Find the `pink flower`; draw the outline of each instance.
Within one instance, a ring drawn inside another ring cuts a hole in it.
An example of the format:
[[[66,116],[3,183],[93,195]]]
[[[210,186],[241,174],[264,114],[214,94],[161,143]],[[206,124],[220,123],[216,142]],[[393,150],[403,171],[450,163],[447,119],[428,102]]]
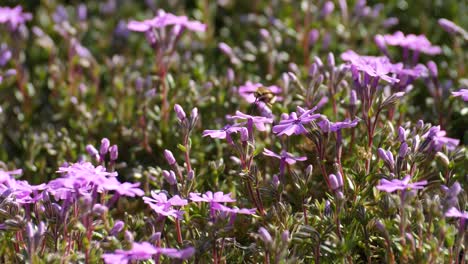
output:
[[[157,214],[165,216],[171,216],[179,219],[183,216],[183,211],[173,209],[174,206],[181,207],[187,205],[188,201],[186,199],[182,199],[180,196],[176,195],[169,199],[167,199],[167,195],[163,192],[159,193],[152,191],[151,194],[152,197],[143,197],[144,202],[150,206]]]
[[[231,193],[225,194],[222,192],[215,192],[213,195],[213,191],[209,191],[204,194],[200,195],[199,193],[190,193],[189,196],[190,200],[197,202],[223,203],[228,202],[235,202],[236,200],[231,198]]]
[[[236,119],[247,120],[253,124],[259,131],[265,131],[266,129],[265,124],[270,124],[274,121],[272,120],[274,119],[261,116],[253,116],[245,114],[239,111],[236,111],[236,115],[230,117],[233,119]]]
[[[158,15],[154,18],[141,21],[137,21],[133,20],[129,22],[127,26],[129,30],[140,32],[145,32],[151,29],[156,29],[165,27],[170,26],[176,26],[176,25],[181,27],[186,28],[192,31],[206,31],[206,25],[197,21],[189,21],[186,16],[177,16],[166,12],[162,10],[159,10]]]
[[[284,160],[287,164],[291,165],[296,163],[296,161],[303,161],[307,160],[307,157],[303,156],[304,157],[296,157],[292,154],[283,150],[282,152],[281,150],[281,154],[277,154],[270,150],[265,148],[263,152],[264,155],[277,158],[277,159]]]
[[[393,73],[396,73],[403,68],[403,64],[400,63],[396,64],[392,64],[388,58],[383,56],[379,57],[373,56],[362,56],[351,50],[349,50],[340,55],[342,59],[349,62],[352,68],[354,68],[358,71],[364,72],[370,76],[374,77],[378,77],[392,84],[398,82],[400,80],[389,75]]]
[[[23,13],[22,7],[18,5],[19,6],[13,7],[15,8],[5,7],[0,7],[0,24],[8,24],[12,30],[16,30],[19,26],[32,19],[32,15],[29,13]]]
[[[427,38],[423,35],[419,35],[409,34],[405,36],[401,31],[397,31],[392,35],[384,35],[383,38],[386,44],[392,46],[400,46],[412,50],[424,53],[431,55],[435,55],[441,53],[441,48],[438,46],[433,46]]]
[[[142,242],[140,243],[134,242],[130,250],[123,250],[119,249],[112,253],[103,254],[103,259],[106,264],[126,264],[130,262],[130,261],[145,260],[151,259],[153,255],[158,254],[162,254],[167,256],[171,258],[186,259],[191,257],[195,252],[194,247],[189,247],[185,249],[180,250],[173,248],[163,248],[155,247],[147,242]]]
[[[446,217],[454,217],[459,218],[468,219],[468,212],[466,211],[461,211],[454,207],[451,207],[445,214]]]
[[[225,139],[228,135],[232,133],[238,132],[243,128],[241,127],[230,125],[226,125],[225,127],[219,130],[204,130],[203,133],[203,137],[208,136],[209,136],[212,138]]]
[[[421,181],[413,183],[409,183],[410,179],[410,175],[408,175],[402,180],[394,179],[390,181],[386,180],[387,179],[382,179],[377,187],[378,190],[387,192],[391,193],[397,190],[418,189],[423,189],[427,182],[426,180]]]
[[[303,125],[308,124],[314,120],[319,118],[322,116],[319,114],[312,114],[317,108],[315,107],[310,110],[306,110],[298,106],[297,108],[297,112],[292,112],[287,119],[281,120],[279,124],[273,127],[273,132],[279,136],[284,134],[290,136],[293,134],[298,135],[307,133],[307,131]]]
[[[456,97],[457,97],[461,96],[464,101],[467,102],[468,100],[468,89],[461,89],[461,90],[454,92],[452,92],[452,95]]]
[[[432,140],[433,147],[435,151],[440,151],[444,145],[449,150],[453,150],[459,145],[460,141],[460,140],[452,138],[446,137],[446,131],[440,129],[440,126],[436,126],[431,128],[428,132],[423,135],[422,138],[424,139],[428,138]]]
[[[255,208],[251,209],[245,208],[238,209],[240,208],[232,208],[222,205],[218,203],[213,203],[212,208],[216,210],[232,214],[245,214],[250,215],[255,213],[256,211],[256,209]]]

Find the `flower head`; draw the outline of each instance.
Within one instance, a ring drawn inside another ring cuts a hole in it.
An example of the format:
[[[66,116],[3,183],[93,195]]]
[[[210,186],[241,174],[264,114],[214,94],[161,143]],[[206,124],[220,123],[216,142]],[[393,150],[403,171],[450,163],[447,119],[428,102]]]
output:
[[[384,35],[383,37],[386,44],[392,46],[400,46],[407,49],[412,50],[430,55],[435,55],[441,53],[441,48],[438,46],[433,46],[427,38],[423,35],[418,35],[410,34],[406,35],[400,31],[398,31],[391,35]]]
[[[450,208],[445,214],[446,217],[454,217],[459,218],[468,219],[468,212],[466,211],[461,211],[454,207]]]
[[[247,122],[251,122],[259,131],[265,131],[266,129],[265,124],[269,124],[273,122],[273,119],[261,116],[253,116],[246,114],[243,113],[239,111],[236,111],[236,114],[230,118],[234,119],[247,120]]]
[[[153,29],[157,29],[169,26],[179,26],[183,28],[186,28],[192,31],[206,31],[206,25],[197,21],[189,21],[186,16],[177,16],[170,13],[166,13],[164,10],[159,10],[157,16],[151,19],[141,21],[137,21],[133,20],[128,23],[128,29],[134,31],[141,32],[145,32]]]
[[[320,118],[322,116],[319,114],[312,114],[317,109],[315,107],[309,110],[306,110],[298,106],[297,108],[297,112],[292,112],[287,119],[281,120],[279,124],[273,127],[273,132],[279,136],[284,134],[290,136],[293,134],[298,135],[308,133],[304,125],[309,123],[316,119]]]
[[[206,193],[201,195],[198,193],[190,193],[189,196],[190,200],[194,201],[195,202],[208,202],[213,203],[213,202],[217,203],[234,202],[237,200],[231,198],[231,193],[225,194],[222,192],[217,192],[213,193],[212,191],[207,191]]]
[[[195,252],[194,248],[190,247],[182,250],[180,250],[173,248],[161,248],[155,247],[147,242],[140,242],[142,243],[133,242],[131,250],[123,250],[119,249],[112,253],[103,254],[103,258],[105,263],[109,263],[116,264],[114,263],[122,264],[126,264],[134,260],[145,260],[150,259],[153,255],[158,254],[162,254],[172,258],[185,259],[190,258]]]
[[[468,89],[461,89],[461,90],[454,92],[452,92],[452,95],[456,97],[462,97],[462,99],[466,102],[468,102]]]
[[[409,183],[410,179],[410,175],[408,175],[402,180],[394,179],[390,181],[386,180],[387,179],[382,179],[377,187],[378,190],[387,192],[391,193],[397,190],[418,189],[423,189],[427,182],[426,180],[421,181],[413,183]]]
[[[7,7],[0,7],[0,24],[7,24],[10,28],[12,30],[16,30],[19,26],[32,19],[32,15],[29,13],[24,13],[21,6],[17,6],[13,8]]]
[[[350,63],[351,67],[357,71],[363,72],[370,76],[374,77],[378,77],[392,84],[400,81],[398,79],[391,76],[390,75],[403,68],[403,66],[401,63],[397,64],[392,64],[388,58],[383,56],[379,57],[373,56],[362,56],[351,50],[349,50],[340,55],[342,59]]]
[[[303,156],[304,157],[297,157],[290,153],[283,150],[281,153],[282,154],[277,154],[270,150],[265,148],[263,152],[264,155],[277,158],[278,159],[283,160],[290,165],[295,164],[297,160],[298,161],[303,161],[307,160],[307,157]]]
[[[204,130],[203,133],[203,137],[208,136],[209,136],[212,138],[225,139],[228,135],[232,133],[238,132],[243,128],[238,126],[232,125],[226,125],[226,126],[219,130]]]

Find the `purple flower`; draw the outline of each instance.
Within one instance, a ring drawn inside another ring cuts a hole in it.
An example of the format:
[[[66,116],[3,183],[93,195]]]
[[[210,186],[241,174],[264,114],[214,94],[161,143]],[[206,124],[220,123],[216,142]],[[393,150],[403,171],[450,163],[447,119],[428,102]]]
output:
[[[197,21],[189,21],[186,16],[177,16],[166,12],[160,9],[157,16],[152,19],[148,19],[143,21],[137,21],[133,20],[128,23],[128,29],[134,31],[140,32],[144,32],[148,31],[152,29],[156,29],[165,27],[170,26],[179,26],[183,28],[186,28],[192,31],[206,31],[206,25]]]
[[[7,171],[0,170],[0,194],[8,190],[15,198],[15,201],[21,204],[27,204],[35,202],[42,197],[38,192],[46,188],[46,184],[36,185],[30,185],[27,181],[23,181],[15,179],[12,175],[17,175],[22,173],[22,169],[17,169],[19,170]]]
[[[405,36],[401,31],[397,31],[392,35],[384,35],[384,40],[387,45],[394,46],[400,46],[407,49],[431,55],[435,55],[441,53],[441,48],[438,46],[433,46],[427,38],[423,35],[419,35],[409,34]]]
[[[250,215],[255,213],[257,209],[253,208],[254,209],[240,208],[242,209],[236,208],[231,208],[218,203],[213,203],[212,206],[213,209],[224,212],[232,214],[245,214]]]
[[[468,89],[461,89],[461,90],[454,92],[452,92],[452,95],[456,97],[457,97],[461,96],[464,101],[467,102],[468,100]]]
[[[173,248],[159,248],[154,246],[147,242],[140,242],[142,243],[133,242],[131,250],[123,250],[119,249],[112,253],[103,254],[103,258],[105,263],[112,264],[126,264],[134,260],[145,260],[150,259],[153,255],[158,254],[162,254],[172,258],[186,259],[191,257],[195,252],[194,248],[190,247],[182,250],[180,250]]]
[[[209,136],[212,138],[225,139],[228,135],[232,133],[238,132],[243,128],[241,127],[230,125],[226,125],[225,127],[219,130],[204,130],[203,133],[203,137],[208,136]]]
[[[169,165],[173,166],[176,162],[176,160],[173,155],[171,151],[166,149],[165,148],[164,153],[165,158]]]
[[[379,148],[378,151],[378,155],[387,165],[392,171],[394,167],[394,159],[393,154],[389,151],[387,151],[381,148]]]
[[[413,183],[409,183],[410,179],[410,175],[406,175],[404,179],[402,180],[394,179],[390,181],[386,180],[387,179],[382,179],[377,187],[378,190],[383,191],[390,193],[391,193],[397,190],[418,189],[423,189],[427,182],[426,180],[421,181]]]
[[[326,133],[331,132],[336,132],[342,129],[347,128],[355,127],[358,124],[359,120],[357,118],[352,121],[351,121],[347,119],[341,122],[330,122],[328,119],[324,119],[319,122],[318,123],[318,124],[322,131]]]
[[[265,117],[261,116],[253,116],[246,114],[243,113],[239,111],[236,111],[236,115],[230,117],[233,119],[236,119],[247,120],[248,124],[250,123],[256,127],[259,131],[265,131],[266,129],[265,124],[269,124],[273,122],[274,121],[270,118]]]
[[[166,194],[162,192],[158,193],[151,191],[151,197],[143,197],[144,202],[149,205],[154,211],[160,215],[166,216],[170,216],[181,219],[183,211],[173,209],[174,206],[181,207],[187,205],[188,201],[186,199],[182,199],[180,196],[176,195],[169,199],[168,199]]]
[[[190,193],[189,196],[190,200],[194,201],[195,202],[201,202],[218,203],[235,202],[236,200],[231,198],[231,193],[225,194],[222,192],[215,192],[214,195],[212,191],[209,191],[204,194],[200,195],[199,193]]]
[[[298,135],[308,133],[304,125],[309,123],[316,119],[320,118],[322,116],[319,114],[312,114],[317,108],[315,107],[309,110],[306,110],[298,106],[297,109],[297,113],[295,112],[290,113],[289,118],[281,120],[279,124],[273,127],[273,132],[279,136],[284,134],[290,136],[293,134]]]
[[[282,152],[281,150],[281,154],[277,154],[270,150],[265,148],[263,152],[264,155],[277,158],[281,160],[286,162],[287,164],[291,165],[296,163],[296,161],[303,161],[307,160],[307,157],[303,156],[304,157],[296,157],[292,154],[283,150]]]
[[[461,34],[465,36],[465,38],[468,38],[468,34],[464,29],[457,25],[453,22],[444,18],[442,18],[438,20],[438,24],[447,32],[451,34],[457,34],[455,33]]]
[[[260,238],[264,243],[268,244],[272,243],[273,240],[270,234],[267,229],[263,228],[265,227],[260,227],[258,231]]]
[[[19,6],[13,7],[15,8],[5,7],[0,7],[0,24],[8,24],[8,25],[12,31],[16,30],[19,26],[32,19],[32,15],[29,13],[23,13],[22,7],[18,5]]]
[[[468,219],[468,212],[466,211],[461,211],[454,207],[450,208],[445,214],[446,217],[454,217],[459,218]]]
[[[270,92],[277,96],[275,100],[280,101],[283,99],[280,95],[282,91],[283,90],[279,87],[275,85],[269,86],[264,86],[263,84],[259,83],[253,83],[249,81],[248,81],[243,85],[239,86],[238,92],[246,101],[250,103],[254,103],[256,101],[255,92],[261,87],[268,89]]]
[[[446,135],[446,131],[442,130],[440,130],[440,126],[436,126],[434,127],[433,127],[426,133],[421,137],[424,139],[428,139],[432,141],[432,146],[435,151],[440,151],[444,145],[449,150],[454,150],[459,144],[460,140],[451,138],[444,136]]]
[[[121,183],[115,178],[109,178],[108,183],[106,183],[106,185],[105,189],[108,190],[115,190],[120,195],[129,197],[142,196],[144,195],[144,191],[139,188],[140,184],[139,182],[135,183],[131,183],[127,182]],[[114,182],[114,184],[110,183]]]
[[[348,61],[353,69],[357,71],[363,72],[370,76],[374,77],[378,77],[392,84],[399,82],[399,79],[395,78],[389,75],[403,68],[403,66],[401,63],[397,64],[392,64],[388,58],[383,56],[379,57],[373,56],[362,56],[351,50],[349,50],[341,54],[341,58],[345,61]]]

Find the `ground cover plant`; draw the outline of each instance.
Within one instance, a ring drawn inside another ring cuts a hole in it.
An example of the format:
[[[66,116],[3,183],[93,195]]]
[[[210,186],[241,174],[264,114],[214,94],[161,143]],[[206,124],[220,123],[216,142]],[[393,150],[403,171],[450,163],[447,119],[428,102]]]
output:
[[[467,263],[467,210],[468,156],[464,148],[468,141],[468,76],[466,67],[468,40],[468,6],[465,1],[358,1],[256,0],[131,1],[127,0],[81,1],[42,0],[38,1],[2,1],[0,11],[0,263]]]

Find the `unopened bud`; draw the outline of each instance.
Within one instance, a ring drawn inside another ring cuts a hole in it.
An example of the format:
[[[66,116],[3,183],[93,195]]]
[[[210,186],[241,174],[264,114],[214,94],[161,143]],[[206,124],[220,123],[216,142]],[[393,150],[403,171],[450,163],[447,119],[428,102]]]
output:
[[[181,123],[184,119],[185,121],[186,115],[183,109],[179,104],[175,104],[174,109],[174,110],[176,113],[178,119]]]
[[[125,223],[123,221],[117,220],[119,221],[116,221],[113,227],[110,231],[110,235],[114,236],[116,235],[123,230]]]
[[[110,145],[110,141],[106,138],[103,138],[101,141],[101,144],[99,153],[102,155],[108,154],[107,153]]]
[[[436,78],[438,75],[438,71],[437,64],[435,62],[431,61],[430,60],[427,64],[427,69],[428,67],[429,72],[433,78]]]
[[[406,132],[404,128],[400,126],[398,129],[398,133],[399,141],[401,142],[405,142],[406,140]]]
[[[247,128],[243,127],[242,127],[239,132],[240,134],[240,138],[242,142],[244,142],[248,141],[249,137]]]
[[[110,160],[113,161],[114,161],[118,159],[118,147],[117,145],[113,145],[109,148],[110,156]]]
[[[166,181],[171,185],[175,185],[177,182],[175,173],[171,170],[172,171],[163,170],[162,174]]]
[[[86,146],[86,150],[90,156],[95,157],[99,157],[99,153],[98,151],[93,145],[89,144]]]
[[[167,159],[168,164],[172,166],[173,165],[176,163],[176,160],[173,155],[171,151],[166,149],[165,151],[164,149],[164,154],[166,161]]]
[[[336,190],[340,188],[339,183],[336,176],[337,175],[331,174],[329,176],[329,180],[330,188],[331,186],[332,190]]]
[[[403,142],[400,147],[399,154],[398,154],[400,158],[404,158],[408,153],[408,146],[406,142]]]
[[[260,234],[260,238],[265,244],[269,244],[272,243],[272,238],[268,231],[268,230],[263,227],[260,227],[259,231],[258,229],[259,236]]]

